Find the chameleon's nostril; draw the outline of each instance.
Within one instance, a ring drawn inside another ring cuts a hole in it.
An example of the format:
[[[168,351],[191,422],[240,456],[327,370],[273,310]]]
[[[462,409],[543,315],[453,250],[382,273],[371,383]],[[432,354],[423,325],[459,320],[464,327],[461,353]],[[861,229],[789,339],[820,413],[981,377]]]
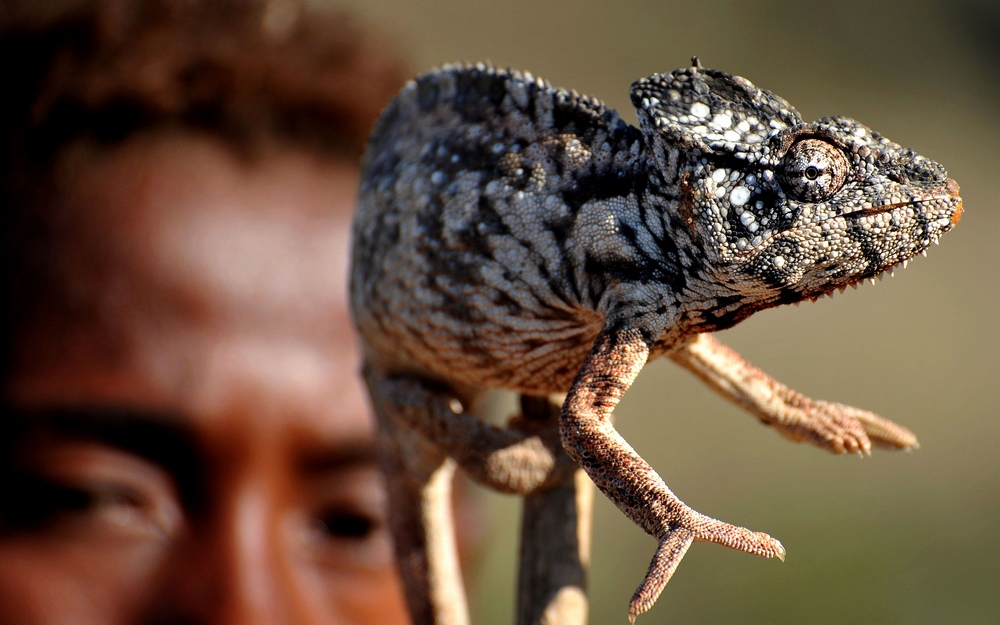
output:
[[[960,189],[959,185],[954,179],[948,178],[945,184],[945,188],[951,197],[955,198],[959,197]],[[959,202],[955,209],[951,219],[953,225],[957,225],[962,217],[964,211],[963,204],[960,198],[959,198]]]

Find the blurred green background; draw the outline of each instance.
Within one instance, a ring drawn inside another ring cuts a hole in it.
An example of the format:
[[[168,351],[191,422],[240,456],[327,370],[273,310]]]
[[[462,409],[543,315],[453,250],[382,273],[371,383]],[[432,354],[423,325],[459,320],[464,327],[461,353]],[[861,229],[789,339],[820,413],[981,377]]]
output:
[[[366,0],[325,3],[348,8],[368,24],[388,34],[418,72],[452,60],[487,60],[531,71],[557,84],[599,97],[634,122],[627,91],[633,79],[687,65],[695,53],[704,65],[735,73],[790,100],[808,121],[829,114],[848,115],[943,165],[961,185],[966,212],[958,228],[893,279],[814,304],[766,311],[720,337],[753,362],[802,393],[868,408],[908,426],[918,434],[923,449],[911,454],[877,452],[869,459],[831,456],[810,446],[791,444],[704,388],[693,377],[666,361],[649,364],[616,413],[620,430],[686,503],[707,514],[773,534],[788,548],[787,562],[767,561],[706,544],[695,544],[654,609],[639,623],[1000,623],[1000,422],[997,406],[1000,342],[997,331],[1000,164],[1000,4],[985,1],[808,3],[776,1],[708,2],[511,0],[492,2]],[[591,582],[591,623],[624,623],[630,595],[644,573],[655,544],[601,497],[597,497]],[[470,587],[476,625],[512,623],[518,501],[484,493],[485,540]]]

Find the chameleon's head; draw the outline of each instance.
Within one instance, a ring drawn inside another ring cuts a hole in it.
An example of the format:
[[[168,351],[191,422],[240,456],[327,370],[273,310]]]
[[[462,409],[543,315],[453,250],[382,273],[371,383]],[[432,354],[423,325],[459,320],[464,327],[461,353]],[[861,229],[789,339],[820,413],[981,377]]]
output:
[[[920,253],[958,222],[963,210],[958,187],[941,166],[890,141],[851,119],[834,117],[807,124],[785,100],[742,79],[719,71],[691,68],[645,78],[633,84],[632,95],[654,167],[663,169],[668,180],[676,170],[680,178],[679,221],[687,227],[711,278],[728,284],[747,299],[770,305],[817,297],[882,273]],[[683,147],[679,155],[670,148]]]

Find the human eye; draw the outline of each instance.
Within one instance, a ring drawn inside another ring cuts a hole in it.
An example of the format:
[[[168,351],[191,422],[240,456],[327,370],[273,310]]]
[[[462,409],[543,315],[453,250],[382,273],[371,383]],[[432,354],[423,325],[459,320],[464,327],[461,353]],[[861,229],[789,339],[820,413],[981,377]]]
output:
[[[81,541],[103,541],[111,539],[165,539],[176,531],[181,518],[180,509],[172,482],[159,467],[126,451],[90,441],[63,441],[39,444],[20,454],[8,470],[6,495],[0,502],[0,530],[4,533],[30,533]]]
[[[389,567],[392,563],[392,547],[387,523],[386,498],[380,473],[373,467],[336,472],[337,476],[329,476],[316,485],[308,512],[308,544],[316,558],[328,567],[373,570]]]
[[[318,515],[315,521],[319,530],[326,534],[331,540],[346,540],[351,541],[368,540],[377,532],[382,529],[382,519],[376,514],[372,514],[362,510],[353,510],[349,508],[343,508],[338,506],[330,509]]]

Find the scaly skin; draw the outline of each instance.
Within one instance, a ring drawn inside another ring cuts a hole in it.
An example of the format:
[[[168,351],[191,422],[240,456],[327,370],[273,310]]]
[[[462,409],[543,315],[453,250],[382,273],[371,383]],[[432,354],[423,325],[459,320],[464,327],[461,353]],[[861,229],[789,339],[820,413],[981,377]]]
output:
[[[630,619],[650,608],[692,541],[710,541],[766,557],[785,555],[778,540],[707,517],[686,506],[612,427],[612,410],[648,360],[666,354],[786,436],[838,452],[868,453],[872,445],[904,449],[917,444],[909,430],[860,409],[808,399],[775,381],[705,334],[732,326],[757,310],[818,297],[875,277],[923,251],[957,223],[963,210],[957,186],[939,165],[897,145],[851,119],[832,117],[806,124],[787,102],[739,77],[697,66],[642,79],[631,87],[640,127],[629,126],[597,100],[554,88],[530,75],[478,65],[447,67],[412,81],[385,110],[369,141],[355,223],[351,293],[354,317],[366,349],[366,375],[385,436],[396,441],[395,431],[416,433],[442,454],[455,458],[481,482],[514,493],[541,487],[559,464],[558,453],[535,432],[491,427],[465,413],[482,389],[503,388],[530,395],[567,393],[559,424],[562,447],[626,515],[660,542],[649,572],[630,603]],[[411,539],[398,555],[402,562],[425,562],[404,570],[415,622],[459,622],[464,618],[429,606],[436,566]],[[395,533],[412,533],[427,515],[406,504],[421,484],[395,484],[389,476]]]

